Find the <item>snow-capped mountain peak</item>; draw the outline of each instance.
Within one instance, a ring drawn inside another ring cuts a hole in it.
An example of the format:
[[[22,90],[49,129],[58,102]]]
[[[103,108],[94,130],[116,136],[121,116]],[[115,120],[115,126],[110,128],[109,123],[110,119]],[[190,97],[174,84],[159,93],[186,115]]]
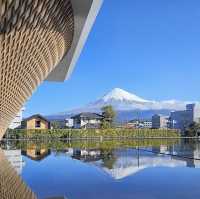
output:
[[[124,101],[128,101],[143,102],[150,102],[146,100],[139,97],[124,90],[119,88],[115,88],[112,90],[107,94],[103,96],[102,100],[106,102],[111,100]]]
[[[126,119],[130,119],[132,118],[134,114],[138,116],[138,112],[139,110],[141,116],[143,112],[144,114],[140,117],[147,118],[151,118],[152,115],[156,113],[157,114],[165,114],[170,115],[168,114],[172,111],[179,110],[185,110],[186,104],[193,103],[198,104],[200,107],[200,103],[198,102],[181,101],[175,100],[153,101],[155,100],[146,100],[136,95],[119,88],[115,88],[102,97],[84,106],[70,110],[66,112],[63,112],[56,115],[72,115],[77,114],[83,112],[101,112],[102,107],[109,105],[112,105],[115,110],[119,113],[123,113],[127,112],[127,113],[131,111],[130,118],[127,115]],[[121,115],[124,117],[125,119],[125,115]]]

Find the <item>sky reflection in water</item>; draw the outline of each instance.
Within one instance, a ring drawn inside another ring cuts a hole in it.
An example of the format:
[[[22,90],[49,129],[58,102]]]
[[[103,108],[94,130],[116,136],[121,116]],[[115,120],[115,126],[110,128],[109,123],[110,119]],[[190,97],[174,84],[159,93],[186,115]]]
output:
[[[25,182],[39,198],[58,197],[72,199],[130,199],[136,198],[147,199],[175,199],[179,198],[186,199],[195,199],[200,197],[200,187],[199,183],[200,175],[200,160],[194,160],[200,158],[200,144],[198,141],[194,142],[187,142],[183,141],[174,142],[174,143],[161,141],[160,144],[152,142],[141,144],[139,148],[133,144],[132,147],[129,142],[129,147],[124,143],[120,145],[113,145],[110,147],[109,143],[106,145],[97,143],[90,146],[90,144],[82,145],[74,144],[59,145],[59,150],[56,146],[37,144],[32,143],[25,146],[7,143],[3,146],[5,154],[14,166]],[[188,158],[182,158],[183,156]]]

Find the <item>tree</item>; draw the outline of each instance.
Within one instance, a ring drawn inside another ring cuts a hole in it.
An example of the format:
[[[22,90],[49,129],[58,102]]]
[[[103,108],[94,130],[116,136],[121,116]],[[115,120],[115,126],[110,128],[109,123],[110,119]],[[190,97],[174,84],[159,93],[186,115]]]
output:
[[[110,128],[112,126],[114,119],[116,115],[116,113],[111,105],[106,106],[102,107],[102,114],[104,118],[102,122],[102,128]]]
[[[200,132],[200,124],[195,122],[191,123],[188,127],[188,129],[187,127],[185,132],[186,136],[192,137],[197,136],[198,136],[198,135]]]
[[[57,121],[52,121],[51,123],[51,127],[54,129],[60,129],[60,123]]]
[[[111,126],[110,122],[109,122],[104,119],[103,118],[101,125],[102,130],[103,129],[107,129],[111,127]]]

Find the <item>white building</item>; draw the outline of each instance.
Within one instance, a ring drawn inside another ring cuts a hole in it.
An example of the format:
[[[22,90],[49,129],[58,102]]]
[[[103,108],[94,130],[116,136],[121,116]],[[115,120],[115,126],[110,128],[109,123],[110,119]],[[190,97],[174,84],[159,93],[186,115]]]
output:
[[[156,114],[152,116],[152,128],[157,129],[164,129],[168,128],[168,124],[169,118],[168,116],[164,116]]]
[[[147,120],[143,120],[145,121],[142,121],[143,127],[146,128],[152,128],[152,121]]]
[[[95,113],[81,113],[72,117],[73,121],[73,128],[77,129],[84,128],[100,128],[100,127],[103,117],[102,115]]]
[[[65,121],[65,126],[68,128],[72,128],[73,126],[73,119],[69,118],[66,118]]]
[[[18,113],[14,119],[11,123],[9,127],[10,129],[14,129],[21,126],[21,124],[23,117],[23,113],[25,109],[26,108],[22,108],[19,113]]]
[[[152,121],[150,120],[139,120],[135,119],[137,120],[133,120],[129,121],[126,125],[126,128],[152,128]]]

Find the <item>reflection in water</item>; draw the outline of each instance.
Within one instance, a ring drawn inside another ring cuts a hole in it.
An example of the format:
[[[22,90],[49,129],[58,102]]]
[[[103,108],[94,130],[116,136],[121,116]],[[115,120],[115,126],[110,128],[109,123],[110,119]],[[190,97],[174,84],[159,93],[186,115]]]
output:
[[[177,167],[186,166],[186,165],[185,161],[181,160],[177,160],[173,159],[169,156],[159,156],[156,154],[151,153],[151,154],[135,149],[121,149],[113,151],[113,154],[117,160],[113,161],[113,165],[109,167],[106,167],[107,163],[102,161],[94,162],[92,163],[95,165],[99,167],[115,179],[117,180],[122,179],[131,175],[135,174],[144,169],[155,167]]]
[[[50,149],[44,148],[37,148],[37,146],[36,145],[32,145],[29,149],[28,147],[27,149],[22,151],[22,154],[28,157],[33,160],[38,161],[39,161],[43,159],[49,155],[50,153]]]
[[[200,177],[200,170],[194,168],[200,168],[200,142],[196,141],[187,141],[183,140],[166,142],[156,140],[148,141],[141,142],[129,141],[127,143],[109,142],[78,142],[38,143],[29,142],[23,143],[7,143],[2,146],[7,157],[17,172],[21,175],[24,180],[41,199],[51,198],[57,196],[62,196],[58,198],[80,199],[84,198],[91,199],[108,199],[112,198],[119,199],[146,198],[173,199],[180,198],[184,199],[195,198],[200,195],[200,191],[197,182]],[[27,187],[31,196],[35,197]],[[185,191],[192,188],[192,192]],[[166,186],[168,191],[166,193]]]
[[[109,155],[103,151],[95,149],[70,149],[73,158],[80,160],[84,162],[90,162],[90,164],[98,167],[117,180],[122,179],[131,175],[135,174],[140,171],[144,169],[156,167],[169,167],[173,168],[178,167],[191,167],[200,168],[200,161],[195,158],[200,156],[200,148],[192,149],[184,145],[183,149],[180,144],[177,148],[169,146],[161,145],[158,147],[152,147],[124,148],[114,149],[110,151]]]
[[[0,151],[0,198],[3,199],[35,199],[36,197],[34,193],[30,190],[22,180],[21,177],[18,176],[17,171],[20,173],[21,165],[19,167],[18,163],[14,164],[13,166],[15,166],[16,170],[14,170],[2,151],[1,149]],[[12,161],[11,155],[12,157],[15,157],[10,154],[12,153],[15,153],[17,158],[16,159],[17,163],[18,162],[18,152],[20,151],[14,151],[10,152],[6,152],[6,154],[9,158],[10,161]],[[21,164],[21,159],[20,157],[19,164]]]
[[[23,167],[25,164],[25,163],[22,158],[22,156],[21,149],[16,149],[18,150],[4,150],[4,154],[7,159],[10,163],[11,165],[16,171],[18,175],[21,175]]]

